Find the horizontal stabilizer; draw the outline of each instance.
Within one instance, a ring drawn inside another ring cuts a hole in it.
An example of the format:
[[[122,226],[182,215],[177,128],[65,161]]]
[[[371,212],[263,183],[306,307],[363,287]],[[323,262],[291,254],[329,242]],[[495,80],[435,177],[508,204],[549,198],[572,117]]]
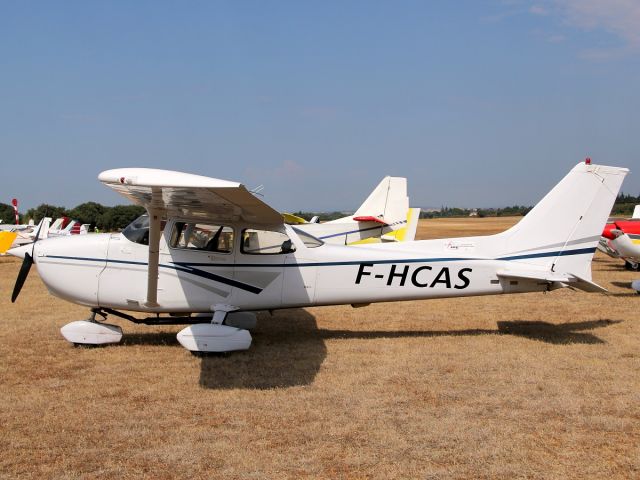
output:
[[[518,280],[532,280],[544,282],[551,282],[567,283],[571,281],[570,276],[562,274],[556,274],[552,272],[538,271],[530,271],[519,270],[515,271],[497,271],[497,277]]]
[[[356,216],[352,218],[354,219],[353,220],[360,222],[372,222],[379,223],[384,225],[388,225],[387,224],[382,218],[371,216]]]
[[[601,286],[589,280],[573,275],[571,276],[575,279],[569,286],[588,292],[594,292],[599,293],[597,292],[603,293],[609,291]]]
[[[552,283],[560,283],[573,288],[588,292],[607,292],[606,289],[591,281],[572,274],[558,274],[548,271],[537,271],[533,270],[529,271],[521,270],[515,271],[497,271],[497,277],[516,280],[529,280]]]

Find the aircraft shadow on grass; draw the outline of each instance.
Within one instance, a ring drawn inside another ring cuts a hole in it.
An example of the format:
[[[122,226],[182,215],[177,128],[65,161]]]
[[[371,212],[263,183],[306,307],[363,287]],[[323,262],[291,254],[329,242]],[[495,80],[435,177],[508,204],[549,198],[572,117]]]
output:
[[[200,385],[205,388],[220,389],[242,388],[257,389],[284,388],[312,384],[327,354],[325,340],[353,340],[442,337],[451,336],[512,335],[553,344],[605,344],[603,340],[590,331],[606,327],[622,321],[605,319],[555,324],[542,321],[498,321],[496,329],[485,329],[406,331],[363,331],[319,329],[315,317],[302,308],[277,312],[272,319],[266,314],[259,314],[258,326],[252,333],[254,341],[249,351],[201,355]],[[179,346],[174,333],[127,334],[123,338],[123,345],[158,345]]]

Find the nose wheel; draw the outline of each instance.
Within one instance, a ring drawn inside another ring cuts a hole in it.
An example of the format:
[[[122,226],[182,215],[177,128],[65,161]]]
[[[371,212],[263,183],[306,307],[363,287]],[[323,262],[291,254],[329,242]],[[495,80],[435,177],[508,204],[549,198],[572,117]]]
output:
[[[95,318],[99,315],[106,320],[106,315],[98,309],[92,309],[89,319],[71,322],[61,328],[61,333],[66,340],[76,345],[100,345],[118,343],[120,342],[123,334],[121,327],[114,325],[100,322]]]

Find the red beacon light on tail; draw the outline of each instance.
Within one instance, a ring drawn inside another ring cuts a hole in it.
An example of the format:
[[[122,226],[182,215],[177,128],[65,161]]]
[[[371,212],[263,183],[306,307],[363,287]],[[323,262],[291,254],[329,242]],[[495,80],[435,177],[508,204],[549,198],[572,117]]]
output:
[[[585,164],[587,165],[591,165],[591,158],[589,157],[588,156],[585,160]]]

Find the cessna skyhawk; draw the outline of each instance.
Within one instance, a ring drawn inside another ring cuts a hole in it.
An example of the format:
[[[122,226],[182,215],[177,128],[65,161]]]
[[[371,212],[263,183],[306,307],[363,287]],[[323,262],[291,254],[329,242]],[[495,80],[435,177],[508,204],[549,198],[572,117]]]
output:
[[[117,234],[100,234],[40,240],[9,252],[24,259],[11,300],[15,300],[33,262],[52,295],[92,308],[92,318],[64,325],[62,335],[72,343],[113,343],[121,340],[121,328],[97,320],[109,314],[144,323],[192,323],[177,334],[179,342],[193,352],[215,352],[248,349],[252,341],[248,329],[255,323],[255,311],[319,305],[350,304],[357,306],[378,302],[544,291],[567,287],[593,292],[605,291],[591,280],[591,261],[604,225],[628,169],[596,165],[587,162],[576,165],[518,224],[503,233],[487,236],[351,246],[330,245],[283,222],[282,215],[249,192],[242,184],[184,173],[140,168],[127,168],[104,171],[98,180],[147,210],[148,214]],[[154,314],[139,320],[121,310]]]

